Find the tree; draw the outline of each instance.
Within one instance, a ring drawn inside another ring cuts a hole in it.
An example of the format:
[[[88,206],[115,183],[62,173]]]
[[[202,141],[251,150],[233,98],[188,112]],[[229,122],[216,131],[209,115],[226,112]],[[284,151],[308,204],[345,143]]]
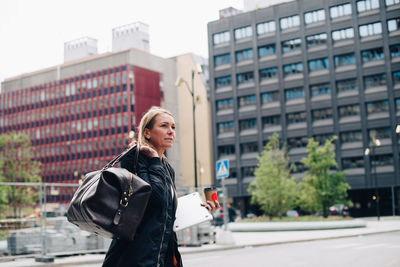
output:
[[[4,182],[41,182],[41,177],[39,176],[40,170],[40,162],[32,160],[33,156],[29,138],[26,134],[9,134],[0,136],[0,179]],[[37,203],[37,189],[29,186],[16,186],[2,186],[2,196],[6,199],[7,205],[12,207],[14,217],[17,217],[21,215],[21,208],[25,205]]]
[[[265,213],[269,215],[270,219],[275,216],[282,217],[285,212],[291,209],[295,206],[296,194],[296,184],[290,175],[290,170],[288,158],[286,156],[286,152],[285,147],[281,149],[278,135],[274,134],[264,148],[262,154],[258,159],[258,165],[255,171],[255,180],[250,183],[248,190],[251,195],[251,202],[254,204],[258,204]]]
[[[325,142],[324,146],[320,147],[318,142],[311,138],[308,143],[307,148],[308,157],[301,160],[302,163],[308,168],[305,172],[306,176],[300,184],[300,188],[301,192],[299,200],[299,204],[302,209],[311,212],[320,211],[322,209],[324,218],[328,217],[328,210],[330,206],[340,203],[346,203],[347,192],[350,188],[350,185],[345,182],[345,173],[341,171],[332,170],[338,167],[335,157],[335,152],[333,146],[333,142],[337,137],[335,136]]]

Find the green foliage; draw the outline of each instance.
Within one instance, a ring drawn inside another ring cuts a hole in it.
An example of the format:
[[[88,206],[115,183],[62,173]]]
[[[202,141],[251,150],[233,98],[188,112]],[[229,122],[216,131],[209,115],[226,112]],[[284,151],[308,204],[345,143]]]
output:
[[[29,138],[26,134],[9,134],[0,136],[0,180],[4,182],[41,182],[41,177],[39,176],[40,170],[40,163],[36,161],[32,160],[33,156]],[[17,217],[24,205],[36,203],[38,198],[36,188],[27,186],[0,186],[0,206],[11,206],[13,209],[14,217]]]
[[[258,166],[255,172],[255,180],[250,183],[248,190],[251,195],[251,203],[260,205],[261,209],[271,218],[277,216],[282,217],[285,212],[291,209],[295,206],[296,198],[296,182],[291,178],[289,164],[286,154],[286,150],[280,148],[280,144],[278,135],[274,134],[264,148],[262,155],[258,159]]]
[[[302,210],[310,212],[314,212],[322,210],[324,218],[328,216],[328,208],[335,204],[342,203],[346,203],[347,192],[350,188],[349,184],[345,183],[345,172],[332,170],[338,167],[335,157],[335,152],[333,146],[333,142],[336,138],[335,136],[331,139],[326,141],[323,147],[320,147],[318,142],[311,138],[308,143],[307,147],[308,157],[302,159],[302,163],[309,169],[305,171],[306,176],[299,184],[300,193],[298,203]]]

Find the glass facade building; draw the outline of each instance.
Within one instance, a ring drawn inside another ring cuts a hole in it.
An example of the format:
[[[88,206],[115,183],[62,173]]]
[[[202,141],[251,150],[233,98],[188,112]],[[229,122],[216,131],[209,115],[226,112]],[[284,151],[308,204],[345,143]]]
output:
[[[85,60],[72,66],[68,64],[19,77],[7,79],[2,85],[3,91],[0,95],[0,134],[9,133],[26,133],[30,138],[34,153],[34,159],[41,162],[41,174],[43,182],[54,183],[76,183],[80,181],[85,173],[99,169],[128,146],[130,131],[134,130],[142,115],[147,109],[154,105],[160,106],[163,98],[162,81],[162,74],[155,70],[151,70],[128,63],[122,64],[109,64],[124,53],[117,53],[113,55],[106,55],[106,63],[98,64],[99,58]],[[72,187],[60,187],[58,195],[47,195],[47,202],[69,202],[76,188]]]
[[[307,139],[312,138],[322,142],[333,135],[339,138],[335,141],[336,157],[340,169],[346,171],[346,181],[352,186],[348,196],[353,202],[352,212],[354,216],[375,216],[373,197],[375,187],[379,187],[381,200],[381,213],[387,215],[400,214],[400,179],[399,136],[395,130],[400,121],[400,49],[400,3],[396,1],[365,1],[299,0],[239,14],[208,23],[210,82],[210,92],[212,115],[214,160],[229,158],[231,175],[226,182],[229,196],[241,209],[243,215],[251,211],[250,196],[247,190],[249,184],[254,178],[254,170],[258,163],[257,158],[270,135],[276,132],[287,145],[289,159],[298,167],[293,176],[300,178],[304,177],[304,166],[299,162],[306,154]],[[374,150],[375,154],[364,155],[365,148],[371,148],[373,138],[380,139],[381,145]],[[214,60],[222,55],[231,59],[217,69]],[[246,61],[238,61],[237,53],[246,52]],[[244,101],[253,107],[242,107]]]

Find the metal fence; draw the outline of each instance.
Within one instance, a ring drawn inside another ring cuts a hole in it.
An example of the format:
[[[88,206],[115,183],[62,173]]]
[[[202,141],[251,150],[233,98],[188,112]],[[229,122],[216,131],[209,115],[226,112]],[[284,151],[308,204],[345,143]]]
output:
[[[21,218],[3,219],[0,220],[0,229],[2,232],[2,239],[0,239],[0,260],[14,259],[21,257],[30,257],[34,256],[41,259],[50,258],[57,256],[63,256],[90,253],[105,253],[111,243],[111,239],[106,238],[81,230],[76,226],[68,222],[65,216],[66,209],[65,205],[57,203],[48,203],[46,200],[51,191],[56,192],[62,187],[70,187],[77,188],[80,184],[46,183],[0,183],[0,186],[26,186],[38,188],[38,200],[35,206],[36,213],[26,214]],[[209,222],[177,232],[178,241],[181,246],[200,246],[204,244],[215,242],[215,227]],[[6,210],[6,214],[12,212]]]

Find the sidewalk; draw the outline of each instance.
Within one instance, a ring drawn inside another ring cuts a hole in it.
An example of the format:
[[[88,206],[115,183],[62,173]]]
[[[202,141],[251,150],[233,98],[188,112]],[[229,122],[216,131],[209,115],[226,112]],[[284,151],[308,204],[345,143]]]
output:
[[[180,247],[181,254],[198,253],[205,252],[241,248],[253,246],[264,246],[281,244],[299,242],[339,238],[373,234],[400,231],[400,217],[381,217],[381,221],[377,221],[376,218],[363,218],[366,222],[366,227],[360,228],[345,229],[325,230],[299,231],[285,231],[263,232],[233,232],[232,234],[235,244],[227,245],[214,244],[208,245],[203,245],[200,247]],[[54,263],[49,264],[39,263],[32,258],[28,258],[7,262],[0,262],[0,267],[26,267],[74,266],[86,264],[101,264],[104,258],[104,254],[89,254],[81,256],[74,256],[62,258],[56,258]]]

